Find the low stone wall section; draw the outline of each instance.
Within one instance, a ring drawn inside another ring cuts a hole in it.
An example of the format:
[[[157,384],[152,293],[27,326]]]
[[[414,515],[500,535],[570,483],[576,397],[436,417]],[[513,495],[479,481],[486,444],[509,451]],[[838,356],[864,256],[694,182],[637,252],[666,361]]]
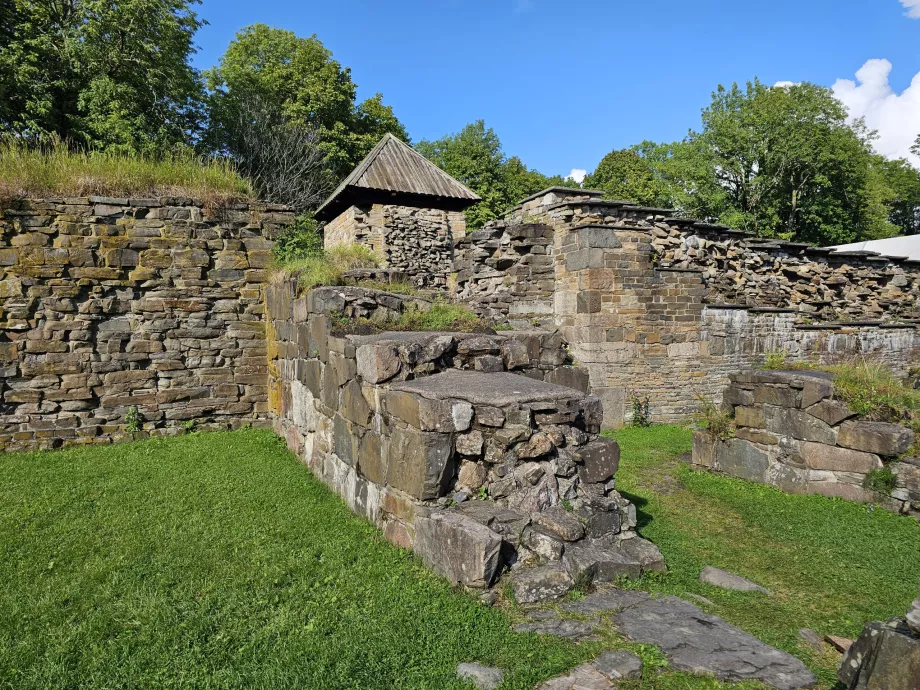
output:
[[[820,372],[750,371],[734,375],[724,397],[726,409],[732,412],[737,427],[734,438],[720,440],[705,430],[695,432],[693,442],[693,462],[696,466],[776,487],[789,493],[811,493],[882,505],[892,511],[920,516],[920,458],[904,456],[914,443],[914,433],[904,426],[861,419],[837,397],[831,375]],[[887,467],[895,474],[897,485],[889,496],[867,488],[867,475]]]
[[[262,292],[276,232],[294,219],[284,207],[250,204],[209,210],[187,198],[131,199],[95,197],[20,201],[0,212],[0,450],[24,450],[110,441],[132,436],[124,421],[134,409],[143,435],[175,433],[192,420],[201,428],[224,428],[267,421],[267,374]]]
[[[410,298],[358,288],[322,288],[299,297],[293,284],[277,284],[267,288],[271,402],[276,428],[296,454],[356,512],[374,523],[392,543],[415,550],[438,572],[454,582],[473,587],[490,587],[507,565],[561,563],[569,552],[568,589],[575,581],[617,577],[613,565],[599,573],[598,561],[619,562],[619,574],[638,574],[644,566],[660,567],[660,556],[651,544],[630,560],[618,546],[623,541],[647,544],[634,535],[635,509],[614,490],[619,451],[614,442],[600,437],[601,404],[582,391],[588,380],[578,368],[565,364],[565,345],[556,332],[481,334],[390,332],[362,336],[339,334],[330,307],[336,315],[359,303],[398,313]]]

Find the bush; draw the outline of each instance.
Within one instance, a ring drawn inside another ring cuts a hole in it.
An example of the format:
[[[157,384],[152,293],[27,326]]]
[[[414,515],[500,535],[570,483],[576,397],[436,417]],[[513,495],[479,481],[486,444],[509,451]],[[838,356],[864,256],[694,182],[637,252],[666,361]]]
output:
[[[706,429],[712,437],[723,441],[727,441],[735,436],[735,422],[731,414],[725,411],[710,400],[700,396],[697,398],[700,405],[700,409],[697,415],[696,420],[700,426]]]
[[[238,201],[254,199],[254,195],[249,183],[239,175],[230,162],[220,159],[198,157],[188,152],[166,154],[159,158],[94,151],[75,151],[60,139],[55,138],[32,144],[10,136],[0,138],[0,201],[7,203],[20,198],[43,198],[55,196],[84,197],[94,195],[121,197],[145,197],[178,196],[190,197],[210,205],[219,206]]]
[[[641,398],[638,391],[633,391],[630,395],[630,399],[632,410],[631,426],[645,428],[651,426],[650,405],[650,400],[649,395]]]
[[[307,290],[317,287],[343,285],[345,272],[361,268],[373,268],[379,266],[381,258],[365,245],[345,244],[336,246],[318,255],[289,261],[282,265],[274,278],[292,276],[297,277],[299,286]]]
[[[765,360],[763,365],[763,369],[770,370],[776,370],[783,369],[786,365],[786,351],[780,348],[780,349],[771,350],[765,353]]]
[[[322,236],[319,232],[316,220],[311,213],[306,213],[297,217],[294,223],[285,229],[276,239],[273,253],[276,261],[282,265],[308,258],[322,256],[324,249]]]
[[[911,426],[920,426],[920,391],[914,389],[896,377],[889,368],[882,364],[863,361],[855,364],[837,365],[826,368],[835,375],[834,380],[838,397],[848,405],[850,409],[862,416],[872,420],[907,424]]]

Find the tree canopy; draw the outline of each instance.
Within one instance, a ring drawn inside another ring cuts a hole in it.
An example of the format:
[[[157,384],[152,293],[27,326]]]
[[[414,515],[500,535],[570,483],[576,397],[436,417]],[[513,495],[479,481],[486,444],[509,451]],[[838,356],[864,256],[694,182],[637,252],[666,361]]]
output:
[[[385,133],[391,133],[408,142],[408,134],[389,106],[385,105],[379,93],[361,103],[356,103],[356,86],[352,81],[350,69],[342,66],[316,36],[303,38],[289,31],[256,24],[242,29],[214,68],[204,72],[209,94],[210,123],[205,143],[213,150],[232,152],[239,135],[240,113],[248,101],[258,100],[262,107],[273,111],[292,125],[315,129],[330,172],[336,179],[344,177],[373,147]]]
[[[466,212],[469,228],[478,228],[488,221],[501,216],[504,212],[524,198],[549,186],[565,184],[561,177],[548,177],[535,170],[528,169],[518,157],[508,157],[504,152],[499,138],[492,128],[486,128],[484,120],[479,120],[465,126],[459,133],[445,136],[435,141],[422,140],[416,146],[416,150],[478,194],[482,200]]]
[[[906,221],[918,206],[913,184],[919,173],[905,162],[886,161],[872,152],[873,136],[862,123],[848,124],[846,108],[826,88],[807,83],[769,88],[755,80],[742,89],[737,85],[718,88],[703,113],[701,131],[691,131],[683,141],[661,144],[646,141],[630,149],[615,151],[604,158],[585,184],[602,187],[609,196],[632,198],[644,204],[670,206],[687,215],[714,220],[767,237],[783,237],[827,245],[889,236],[901,232],[916,232],[916,225]]]
[[[193,36],[202,23],[192,8],[199,0],[64,0],[57,2],[12,1],[4,4],[0,39],[0,131],[33,138],[52,134],[80,145],[127,152],[157,151],[190,141],[201,119],[202,84],[188,60],[194,52]]]

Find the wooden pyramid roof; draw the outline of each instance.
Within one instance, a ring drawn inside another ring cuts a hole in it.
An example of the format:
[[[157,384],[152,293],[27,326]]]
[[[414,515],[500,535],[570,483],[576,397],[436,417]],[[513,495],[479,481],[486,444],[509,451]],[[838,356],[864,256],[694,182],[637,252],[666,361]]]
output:
[[[321,220],[329,220],[352,205],[366,203],[384,203],[462,211],[481,199],[477,195],[392,134],[387,133],[375,147],[317,210],[316,217]]]

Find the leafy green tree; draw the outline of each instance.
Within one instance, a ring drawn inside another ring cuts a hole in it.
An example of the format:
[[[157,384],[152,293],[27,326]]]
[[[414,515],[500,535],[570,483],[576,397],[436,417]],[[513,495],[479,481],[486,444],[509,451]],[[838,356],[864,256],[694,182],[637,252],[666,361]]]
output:
[[[459,133],[445,136],[435,141],[422,140],[415,146],[419,152],[479,195],[483,200],[467,211],[467,222],[470,229],[478,228],[488,221],[499,217],[522,199],[546,187],[565,184],[561,177],[548,177],[534,170],[528,169],[517,156],[508,158],[503,151],[499,138],[492,128],[486,128],[484,121],[480,120],[465,126]]]
[[[266,108],[276,111],[282,118],[296,126],[308,127],[316,131],[331,175],[336,179],[344,177],[373,147],[385,133],[390,132],[408,142],[408,134],[389,106],[384,105],[380,93],[356,106],[356,85],[352,82],[350,69],[342,67],[316,36],[302,38],[289,31],[269,27],[263,24],[255,24],[239,31],[217,66],[204,73],[209,91],[210,123],[205,142],[213,150],[233,154],[234,143],[239,137],[240,112],[248,101],[256,99]]]
[[[885,202],[888,209],[888,220],[899,229],[899,234],[909,235],[920,234],[920,170],[911,166],[907,161],[902,159],[892,160],[886,160],[879,155],[876,162],[888,191],[887,197]]]
[[[721,222],[768,237],[782,237],[828,245],[888,236],[897,231],[889,221],[886,200],[891,193],[870,149],[873,136],[862,123],[848,124],[846,108],[825,88],[811,84],[769,88],[755,80],[742,90],[736,83],[729,88],[720,86],[702,115],[702,130],[690,132],[683,141],[670,144],[644,142],[633,150],[652,170],[652,182],[637,163],[640,179],[631,185],[642,190],[644,184],[660,191],[654,195],[660,205],[676,207],[681,213]],[[619,162],[621,184],[625,165]]]
[[[603,190],[608,198],[634,201],[644,205],[654,206],[669,203],[667,185],[655,172],[650,159],[641,155],[634,149],[613,150],[603,158],[594,172],[585,177],[584,187]]]
[[[920,135],[918,135],[914,143],[911,147],[910,151],[915,155],[920,157]]]
[[[124,152],[153,151],[188,143],[195,135],[201,116],[202,87],[197,73],[188,62],[194,50],[193,36],[202,23],[191,8],[199,0],[61,0],[55,1],[13,0],[4,4],[0,37],[0,97],[0,131],[30,138],[53,134],[77,144]]]

